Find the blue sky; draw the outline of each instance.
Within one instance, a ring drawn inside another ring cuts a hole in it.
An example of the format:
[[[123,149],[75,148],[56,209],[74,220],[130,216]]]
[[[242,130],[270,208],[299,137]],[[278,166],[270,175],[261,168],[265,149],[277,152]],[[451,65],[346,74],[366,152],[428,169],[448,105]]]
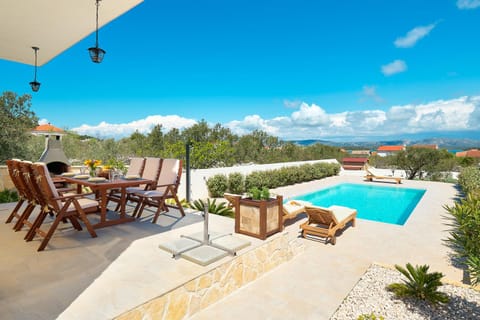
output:
[[[94,33],[38,69],[38,79],[42,84],[40,92],[32,93],[28,85],[33,77],[33,67],[0,59],[0,90],[32,94],[32,109],[41,119],[57,126],[101,137],[123,137],[135,131],[148,132],[153,124],[161,122],[167,130],[173,127],[183,128],[203,119],[212,124],[219,123],[240,134],[259,129],[285,139],[347,139],[366,140],[385,137],[442,136],[480,137],[480,0],[368,0],[325,1],[305,0],[157,0],[146,1],[100,30],[100,47],[108,51],[102,64],[91,64],[86,49],[94,44]]]

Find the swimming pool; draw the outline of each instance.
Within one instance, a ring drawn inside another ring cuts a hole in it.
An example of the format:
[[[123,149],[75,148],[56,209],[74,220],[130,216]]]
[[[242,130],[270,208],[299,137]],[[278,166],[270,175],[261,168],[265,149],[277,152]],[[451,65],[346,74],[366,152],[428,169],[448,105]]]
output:
[[[308,201],[315,205],[326,207],[333,205],[339,205],[357,209],[357,217],[363,219],[400,225],[406,224],[405,223],[426,191],[423,189],[418,189],[394,187],[386,187],[371,185],[364,185],[348,183],[343,183],[311,193],[296,197],[294,199]]]

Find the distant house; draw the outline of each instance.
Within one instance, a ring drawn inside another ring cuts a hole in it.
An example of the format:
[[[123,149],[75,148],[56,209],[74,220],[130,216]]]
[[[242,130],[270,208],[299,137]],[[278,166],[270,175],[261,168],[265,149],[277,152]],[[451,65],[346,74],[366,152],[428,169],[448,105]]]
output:
[[[369,156],[371,154],[370,150],[352,150],[351,153],[353,155],[360,155]]]
[[[467,157],[476,158],[480,158],[480,150],[476,149],[470,149],[470,150],[459,152],[456,153],[456,157]]]
[[[397,153],[405,150],[405,146],[404,145],[400,146],[388,145],[384,145],[386,146],[380,146],[377,150],[377,155],[381,157],[383,157]]]
[[[369,158],[357,157],[352,157],[350,158],[343,158],[342,163],[342,167],[346,170],[362,170],[365,164],[367,163],[368,159]]]
[[[410,146],[413,148],[418,148],[429,149],[438,150],[438,145],[436,144],[418,144]]]

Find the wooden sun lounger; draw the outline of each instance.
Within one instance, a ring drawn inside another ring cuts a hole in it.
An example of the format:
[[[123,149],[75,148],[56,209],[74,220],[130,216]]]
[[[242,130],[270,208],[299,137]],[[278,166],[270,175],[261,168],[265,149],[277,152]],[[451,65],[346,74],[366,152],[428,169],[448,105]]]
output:
[[[400,184],[402,179],[401,177],[390,176],[386,176],[378,173],[374,168],[369,167],[365,167],[366,174],[365,179],[368,181],[373,181],[373,179],[377,179],[381,180],[384,179],[388,180],[393,180],[398,184]]]
[[[336,232],[346,227],[346,225],[350,222],[353,227],[355,227],[357,211],[354,209],[336,205],[326,208],[315,206],[306,206],[305,209],[309,220],[299,226],[302,230],[302,236],[305,237],[308,235],[322,237],[327,241],[329,240],[334,246],[336,242]]]

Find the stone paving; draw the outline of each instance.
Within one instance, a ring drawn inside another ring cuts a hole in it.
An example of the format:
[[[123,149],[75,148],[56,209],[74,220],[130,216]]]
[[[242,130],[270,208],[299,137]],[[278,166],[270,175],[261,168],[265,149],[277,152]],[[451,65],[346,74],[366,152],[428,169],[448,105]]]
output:
[[[38,240],[28,244],[23,241],[23,231],[14,233],[6,223],[0,225],[1,269],[0,309],[5,319],[88,319],[108,319],[127,315],[147,303],[192,281],[202,289],[209,277],[201,278],[218,267],[232,262],[235,258],[227,257],[208,267],[202,267],[185,260],[175,260],[158,248],[159,242],[202,229],[201,216],[190,213],[182,219],[174,212],[163,216],[157,225],[150,224],[148,215],[144,220],[99,230],[99,238],[91,239],[87,232],[77,232],[67,229],[57,234],[45,252],[37,253]],[[441,241],[446,237],[442,205],[453,203],[457,191],[454,185],[434,182],[405,181],[401,186],[379,182],[375,184],[396,187],[409,187],[426,188],[427,192],[405,225],[397,226],[358,219],[356,228],[349,228],[339,235],[335,246],[299,237],[298,226],[305,217],[301,216],[287,226],[284,233],[270,237],[266,242],[248,237],[252,245],[245,253],[261,248],[264,243],[285,237],[285,242],[303,248],[256,277],[254,281],[246,281],[229,295],[218,295],[219,302],[202,303],[198,313],[181,313],[186,317],[193,319],[217,318],[222,319],[328,319],[371,263],[396,264],[429,264],[432,270],[443,272],[452,281],[462,281],[462,271],[452,266],[448,250]],[[273,190],[286,198],[342,182],[366,183],[361,176],[337,176],[317,181]],[[233,220],[216,216],[211,221],[211,230],[233,233]],[[0,207],[0,220],[4,221],[12,207],[4,205]],[[165,318],[164,307],[159,307],[155,319]]]

